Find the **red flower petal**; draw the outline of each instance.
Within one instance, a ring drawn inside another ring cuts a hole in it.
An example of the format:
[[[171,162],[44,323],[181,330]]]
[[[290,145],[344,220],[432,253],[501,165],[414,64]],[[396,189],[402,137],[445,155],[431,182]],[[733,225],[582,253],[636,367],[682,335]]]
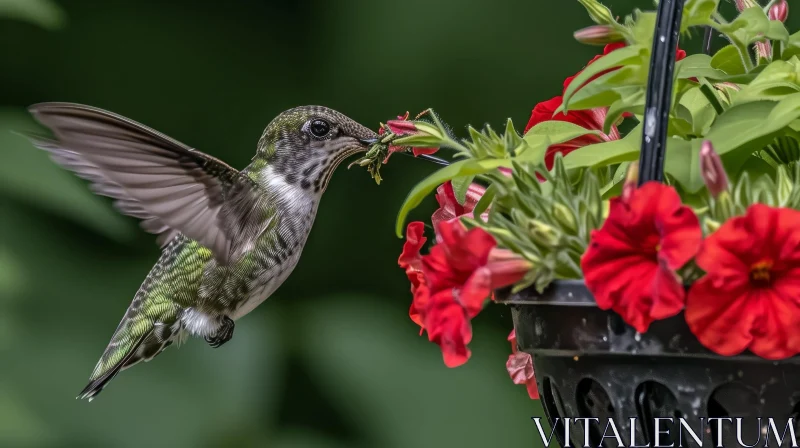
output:
[[[404,243],[403,250],[398,260],[399,266],[404,269],[411,284],[411,291],[414,297],[409,310],[409,315],[411,319],[421,327],[420,335],[424,328],[423,324],[424,320],[423,314],[427,307],[429,293],[424,273],[422,271],[422,258],[420,251],[427,239],[424,236],[424,223],[419,221],[409,223],[406,232],[406,242]]]
[[[533,364],[531,355],[525,352],[520,351],[510,355],[507,361],[506,366],[508,372],[514,384],[522,384],[526,385],[529,395],[531,399],[540,399],[534,372]]]
[[[431,297],[432,303],[426,318],[425,326],[428,330],[429,340],[440,346],[443,356],[445,365],[449,367],[457,367],[465,363],[469,358],[471,353],[467,345],[471,340],[472,334],[471,324],[465,313],[464,309],[453,298],[449,289]]]
[[[607,113],[607,108],[599,108],[583,110],[571,110],[567,114],[561,113],[555,114],[556,110],[562,105],[562,97],[558,96],[536,105],[524,132],[526,132],[538,124],[547,121],[563,121],[572,123],[590,130],[602,131]],[[547,169],[552,169],[556,153],[564,155],[581,147],[597,143],[619,139],[620,135],[616,126],[612,126],[609,134],[600,136],[594,135],[585,135],[561,144],[551,145],[547,150],[545,156],[545,164]]]
[[[413,122],[409,121],[401,120],[388,120],[386,124],[390,129],[392,133],[400,135],[408,135],[418,133],[417,129]]]
[[[471,319],[478,315],[483,308],[485,301],[492,293],[492,282],[491,271],[486,267],[479,267],[470,276],[458,293],[458,300],[467,312],[467,316]]]
[[[480,199],[486,191],[485,187],[475,183],[471,184],[468,188],[464,204],[459,204],[456,198],[452,183],[449,181],[438,187],[435,197],[440,207],[432,214],[432,223],[434,228],[438,228],[439,223],[443,221],[449,221],[464,216],[473,217],[472,212]],[[488,214],[485,214],[485,219],[488,219]]]
[[[424,223],[420,221],[416,221],[408,224],[406,231],[406,240],[404,244],[402,253],[398,259],[399,266],[405,270],[412,269],[417,270],[421,270],[421,256],[420,251],[427,240],[424,236]]]
[[[769,359],[782,359],[800,352],[800,230],[797,226],[800,212],[757,204],[748,208],[746,215],[729,220],[705,240],[697,257],[699,265],[707,274],[693,285],[688,295],[685,316],[690,329],[707,348],[722,355],[734,355],[748,349],[757,355]]]
[[[599,307],[603,309],[612,309],[639,332],[645,332],[652,321],[672,316],[681,311],[685,300],[685,293],[680,280],[674,271],[682,266],[694,256],[702,240],[702,234],[697,217],[689,207],[683,206],[677,193],[673,188],[656,182],[650,182],[635,190],[627,203],[616,197],[611,200],[609,215],[602,228],[592,232],[590,247],[582,258],[581,263],[587,286],[594,295]]]
[[[421,155],[428,155],[436,153],[439,149],[440,148],[426,148],[412,147],[412,153],[415,157]]]

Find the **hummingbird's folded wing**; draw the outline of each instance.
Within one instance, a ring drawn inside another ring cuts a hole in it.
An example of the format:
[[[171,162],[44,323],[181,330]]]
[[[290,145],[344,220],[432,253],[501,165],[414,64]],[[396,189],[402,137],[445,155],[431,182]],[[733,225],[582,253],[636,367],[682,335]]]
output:
[[[226,264],[248,251],[269,223],[267,196],[261,187],[245,175],[221,161],[191,148],[152,129],[121,116],[93,107],[68,103],[42,103],[29,108],[34,117],[54,133],[56,140],[32,139],[34,144],[50,153],[54,161],[92,183],[94,192],[116,199],[116,206],[124,213],[143,220],[142,225],[148,231],[159,235],[159,242],[163,244],[180,232],[211,250],[218,262]]]

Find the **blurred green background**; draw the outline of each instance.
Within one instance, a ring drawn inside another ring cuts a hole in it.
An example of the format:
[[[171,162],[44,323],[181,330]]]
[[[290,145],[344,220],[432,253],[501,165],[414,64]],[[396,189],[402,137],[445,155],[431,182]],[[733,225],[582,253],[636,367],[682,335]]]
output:
[[[409,284],[396,262],[403,243],[392,234],[396,213],[410,187],[435,168],[420,160],[395,157],[382,171],[384,183],[377,187],[364,169],[338,170],[328,189],[303,256],[294,274],[271,299],[238,323],[234,341],[215,351],[198,339],[167,351],[153,362],[123,372],[92,404],[75,399],[138,287],[159,254],[153,237],[113,210],[108,199],[92,196],[83,181],[64,171],[9,130],[34,127],[23,107],[40,101],[70,101],[94,105],[133,118],[240,168],[249,162],[263,127],[279,112],[298,105],[319,104],[335,108],[371,127],[404,112],[433,107],[464,137],[466,124],[501,126],[510,116],[521,131],[534,104],[560,93],[562,80],[578,71],[600,48],[583,46],[572,40],[572,31],[591,23],[577,1],[539,2],[528,0],[284,1],[0,0],[0,385],[0,447],[440,447],[537,446],[532,416],[542,412],[539,404],[528,399],[524,386],[513,386],[504,367],[509,351],[510,315],[502,306],[491,307],[474,321],[473,359],[458,369],[445,368],[439,352],[408,318]],[[618,15],[653,5],[647,1],[608,1]],[[436,207],[431,198],[414,217],[426,219]],[[699,48],[699,35],[682,47]]]

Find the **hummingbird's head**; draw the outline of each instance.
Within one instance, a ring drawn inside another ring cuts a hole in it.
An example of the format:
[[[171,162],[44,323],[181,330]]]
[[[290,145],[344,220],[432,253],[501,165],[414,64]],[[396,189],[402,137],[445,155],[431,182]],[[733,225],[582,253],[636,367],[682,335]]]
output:
[[[345,159],[357,153],[366,151],[379,138],[376,133],[346,116],[332,109],[320,106],[304,106],[288,110],[277,116],[266,128],[259,142],[257,157],[265,160],[271,176],[281,176],[288,185],[296,185],[315,193],[324,192],[335,169]]]

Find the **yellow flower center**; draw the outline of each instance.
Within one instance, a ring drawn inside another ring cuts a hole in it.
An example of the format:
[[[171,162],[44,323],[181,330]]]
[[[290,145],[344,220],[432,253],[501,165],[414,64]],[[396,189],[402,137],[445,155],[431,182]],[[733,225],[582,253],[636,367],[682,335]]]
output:
[[[750,274],[750,279],[752,283],[763,286],[768,285],[771,279],[771,270],[773,266],[772,260],[762,260],[758,262],[751,265]]]

